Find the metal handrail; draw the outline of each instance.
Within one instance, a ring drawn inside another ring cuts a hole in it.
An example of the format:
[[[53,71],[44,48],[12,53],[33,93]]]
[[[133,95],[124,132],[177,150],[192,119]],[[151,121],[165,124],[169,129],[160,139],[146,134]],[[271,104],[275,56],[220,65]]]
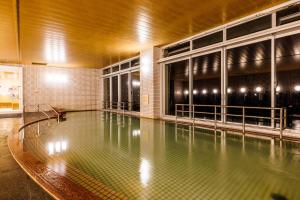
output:
[[[188,104],[176,104],[175,107],[175,112],[176,122],[178,117],[183,117],[188,113],[189,113],[188,118],[192,119],[194,124],[196,119],[202,119],[194,116],[196,115],[194,114],[201,114],[214,116],[214,124],[216,129],[217,127],[217,123],[220,122],[224,122],[225,120],[222,121],[222,117],[226,118],[229,117],[241,117],[242,119],[242,130],[245,134],[246,119],[267,119],[271,121],[271,125],[274,122],[273,128],[276,129],[275,122],[279,120],[280,139],[281,137],[282,139],[282,134],[284,129],[286,128],[287,112],[286,108],[259,107],[241,106],[236,106],[214,105],[210,105]],[[246,110],[267,110],[271,111],[271,115],[270,117],[264,116],[246,115]],[[243,114],[237,114],[227,113],[227,108],[231,108],[240,109],[242,113]],[[198,111],[194,109],[196,108],[204,108],[202,107],[213,109],[212,112],[206,111]],[[276,111],[279,111],[279,117],[276,117]],[[221,116],[221,121],[217,119],[217,116]],[[219,108],[220,112],[217,112]],[[177,114],[181,114],[181,116],[179,115]]]
[[[127,112],[126,108],[128,108],[128,111],[132,112],[133,105],[140,105],[133,102],[115,102],[107,101],[103,101],[103,108],[109,110],[122,110],[124,114],[126,110]]]

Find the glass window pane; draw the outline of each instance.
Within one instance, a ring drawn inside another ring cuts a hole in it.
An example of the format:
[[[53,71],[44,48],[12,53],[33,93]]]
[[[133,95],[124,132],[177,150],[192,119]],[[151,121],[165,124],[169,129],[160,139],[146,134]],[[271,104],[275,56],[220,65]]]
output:
[[[135,67],[140,65],[140,59],[138,58],[131,61],[131,67]]]
[[[103,70],[103,75],[109,74],[111,70],[111,68],[108,68]]]
[[[277,23],[276,21],[277,26],[281,25],[286,24],[300,20],[300,4],[297,5],[293,6],[292,6],[285,9],[277,12],[276,17],[277,15]]]
[[[119,107],[117,107],[118,97],[118,76],[114,76],[113,78],[112,76],[112,99],[113,107],[111,108],[116,109]]]
[[[267,16],[262,17],[245,23],[235,26],[231,28],[227,29],[227,38],[228,40],[239,37],[243,36],[260,31],[268,29],[272,27],[272,24],[271,15],[267,15]]]
[[[190,42],[186,42],[179,44],[169,47],[165,49],[164,50],[164,57],[166,57],[176,55],[181,53],[186,52],[190,50]]]
[[[121,77],[121,102],[123,102],[125,107],[124,106],[125,110],[128,110],[128,87],[129,89],[128,85],[129,83],[128,80],[129,82],[128,76],[129,78],[128,74],[122,74]]]
[[[112,68],[112,72],[116,72],[119,71],[119,66],[117,65],[118,66],[113,66]]]
[[[166,100],[165,113],[168,115],[175,115],[175,105],[178,104],[189,104],[189,61],[187,60],[183,60],[185,61],[181,61],[169,64],[166,65],[166,83],[165,81],[166,96],[165,94]]]
[[[104,91],[104,108],[109,108],[110,96],[110,79],[108,78],[104,78],[104,87],[103,85]]]
[[[200,112],[202,113],[195,113],[195,117],[200,118],[205,118],[214,119],[214,107],[204,106],[203,105],[221,105],[221,52],[217,52],[210,54],[201,56],[193,58],[193,104],[202,105],[195,107],[195,112]],[[220,113],[221,108],[217,108],[217,112]],[[220,115],[218,115],[216,119],[220,119]],[[210,114],[206,114],[202,112],[211,113]]]
[[[192,41],[193,45],[193,49],[195,49],[207,46],[214,44],[219,43],[223,41],[223,31],[220,31],[215,33],[196,39]]]
[[[271,42],[269,40],[227,50],[228,83],[227,94],[228,92],[228,106],[240,106],[263,107],[271,107],[271,92],[270,88],[271,80]],[[253,110],[246,110],[246,115],[271,117],[270,111],[251,109]],[[271,120],[266,120],[250,118],[246,118],[247,123],[262,124],[269,125]],[[242,114],[242,110],[238,108],[228,109],[228,113],[240,115]],[[240,117],[236,117],[230,116],[227,120],[241,122],[242,118]]]
[[[140,72],[138,71],[136,72],[132,72],[131,75],[131,79],[132,101],[132,110],[135,111],[139,112],[140,110]]]
[[[121,64],[121,70],[128,69],[130,67],[130,63],[129,62]]]
[[[276,39],[275,43],[276,57],[277,82],[276,91],[276,99],[277,107],[287,107],[287,127],[300,130],[300,34],[296,34],[298,35],[294,35]]]

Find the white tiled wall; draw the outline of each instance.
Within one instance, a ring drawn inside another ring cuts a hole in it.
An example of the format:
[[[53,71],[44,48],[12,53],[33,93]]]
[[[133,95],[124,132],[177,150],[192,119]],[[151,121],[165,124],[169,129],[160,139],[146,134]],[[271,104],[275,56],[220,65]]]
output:
[[[67,109],[84,109],[99,108],[101,101],[101,83],[100,79],[101,75],[101,70],[97,69],[69,68],[48,67],[42,66],[33,66],[24,66],[23,80],[24,96],[24,103],[26,111],[30,111],[33,107],[28,105],[46,104]]]
[[[147,49],[140,52],[140,57],[141,63],[140,67],[141,91],[141,110],[140,112],[141,116],[153,118],[159,118],[160,116],[160,65],[156,62],[158,58],[159,54],[159,49],[155,47],[153,48]],[[148,96],[148,101],[144,101],[146,100]]]

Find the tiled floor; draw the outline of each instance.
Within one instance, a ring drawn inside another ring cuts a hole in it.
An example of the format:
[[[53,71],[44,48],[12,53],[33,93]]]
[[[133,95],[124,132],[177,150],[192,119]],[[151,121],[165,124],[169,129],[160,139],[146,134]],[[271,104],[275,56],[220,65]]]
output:
[[[28,200],[48,200],[52,199],[50,196],[25,174],[25,172],[21,169],[12,156],[7,145],[7,135],[14,131],[18,129],[20,122],[20,118],[5,118],[0,120],[0,199],[3,200]]]

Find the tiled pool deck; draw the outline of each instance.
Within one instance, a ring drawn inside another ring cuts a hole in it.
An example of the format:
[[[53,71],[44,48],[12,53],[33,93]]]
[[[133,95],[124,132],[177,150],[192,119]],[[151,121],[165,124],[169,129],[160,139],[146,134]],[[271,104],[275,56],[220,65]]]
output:
[[[20,118],[5,118],[0,120],[0,186],[1,184],[0,191],[0,200],[22,200],[26,199],[37,200],[51,200],[52,198],[39,186],[29,177],[26,174],[16,162],[10,152],[7,143],[7,136],[11,133],[18,130],[19,126],[21,125]]]

